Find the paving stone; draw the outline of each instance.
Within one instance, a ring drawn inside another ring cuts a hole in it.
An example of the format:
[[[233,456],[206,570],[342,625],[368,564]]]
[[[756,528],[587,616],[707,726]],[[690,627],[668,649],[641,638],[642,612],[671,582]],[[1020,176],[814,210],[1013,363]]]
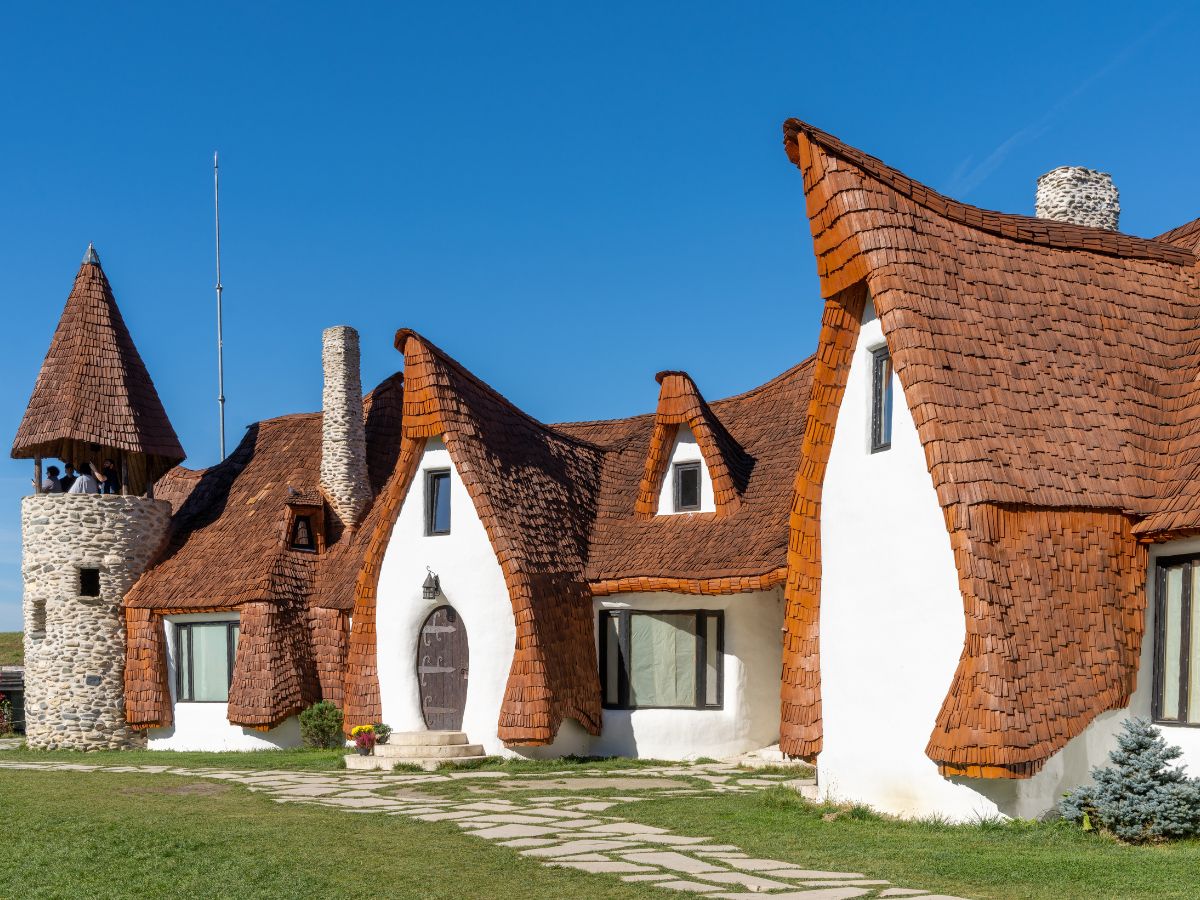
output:
[[[804,880],[803,885],[807,887],[838,887],[845,886],[849,887],[870,886],[874,887],[890,885],[891,882],[884,880],[875,880],[863,879],[849,880],[841,879],[837,880],[827,879],[819,880]]]
[[[667,833],[667,829],[647,825],[639,823],[617,821],[594,825],[586,829],[588,832],[595,833],[653,834],[660,834]]]
[[[847,900],[851,898],[860,897],[871,893],[870,889],[840,888],[829,888],[807,891],[792,891],[784,893],[774,893],[767,895],[773,900]],[[712,895],[723,900],[762,900],[764,894],[757,892],[743,893],[723,893]],[[931,900],[931,898],[921,898],[921,900]]]
[[[748,858],[748,854],[733,845],[713,845],[711,846],[693,849],[689,851],[699,855],[711,856],[730,859],[739,858],[743,859]]]
[[[376,797],[324,797],[322,798],[312,798],[313,802],[325,805],[330,805],[348,808],[395,808],[400,805],[395,801],[388,799]]]
[[[720,884],[731,885],[738,885],[754,892],[794,888],[795,885],[782,882],[743,872],[722,872],[720,873],[703,873],[697,876]]]
[[[542,815],[555,818],[587,819],[588,818],[584,813],[566,809],[558,809],[550,807],[540,806],[521,808],[521,812],[528,815]]]
[[[549,866],[571,867],[582,871],[594,873],[626,873],[649,872],[655,871],[649,867],[626,862],[608,860],[600,861],[569,861],[555,860],[544,864]]]
[[[549,865],[554,865],[559,863],[574,862],[604,862],[611,861],[609,857],[598,853],[581,853],[560,857],[556,857],[544,864]]]
[[[507,824],[468,832],[472,835],[489,839],[505,839],[525,837],[537,837],[551,833],[555,829],[530,825],[514,824]]]
[[[544,846],[559,843],[557,839],[537,838],[517,838],[512,840],[500,841],[499,845],[518,848]]]
[[[653,874],[644,874],[623,876],[622,880],[628,882],[647,882],[667,880],[675,880],[676,876],[673,874],[659,873]]]
[[[775,873],[779,877],[819,879],[849,879],[865,877],[858,873],[805,870],[795,864],[776,860],[753,858],[737,858],[731,857],[726,860],[730,866],[750,871]],[[786,875],[781,874],[785,869],[789,873]]]
[[[922,895],[918,900],[966,900],[966,898],[948,895]]]
[[[281,790],[278,793],[282,795],[301,797],[310,796],[314,797],[319,796],[325,796],[332,793],[335,793],[340,789],[332,786],[312,785],[302,785]]]
[[[895,888],[890,888],[880,892],[878,895],[880,898],[895,897],[907,897],[927,894],[927,891],[919,889]]]
[[[628,849],[636,846],[636,842],[612,840],[572,840],[560,843],[554,846],[535,848],[521,851],[522,855],[538,857],[552,857],[569,856],[586,852]]]
[[[474,813],[467,811],[439,811],[439,812],[416,815],[416,818],[425,821],[437,821],[452,820],[472,817]]]
[[[587,812],[601,812],[619,804],[615,802],[603,801],[587,801],[570,806],[569,809]]]
[[[693,837],[668,834],[639,834],[638,838],[650,843],[681,846],[700,844],[707,843],[712,838],[702,837]]]
[[[667,851],[642,851],[644,852],[622,853],[622,858],[635,862],[662,867],[685,873],[696,874],[707,872],[726,872],[728,869],[678,853]]]
[[[698,882],[685,880],[675,880],[673,881],[663,881],[655,882],[653,886],[680,891],[699,893],[707,893],[720,890],[718,886],[711,884],[706,884]]]
[[[570,821],[562,822],[550,822],[543,817],[527,815],[520,813],[493,813],[473,816],[471,812],[459,810],[465,815],[470,816],[459,820],[459,824],[470,825],[477,823],[481,825],[510,823],[540,825],[552,825],[557,828],[570,827]]]

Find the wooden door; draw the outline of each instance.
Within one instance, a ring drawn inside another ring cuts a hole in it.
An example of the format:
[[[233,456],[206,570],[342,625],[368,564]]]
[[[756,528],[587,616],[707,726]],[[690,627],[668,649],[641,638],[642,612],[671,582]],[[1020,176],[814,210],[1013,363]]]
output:
[[[423,717],[429,730],[460,730],[463,722],[469,669],[469,656],[466,630],[456,611],[450,605],[435,608],[422,625],[417,654],[417,671]]]

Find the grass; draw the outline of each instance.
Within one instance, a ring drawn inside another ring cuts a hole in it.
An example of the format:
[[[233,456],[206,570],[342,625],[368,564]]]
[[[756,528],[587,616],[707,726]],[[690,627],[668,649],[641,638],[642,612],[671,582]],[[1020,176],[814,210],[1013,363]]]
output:
[[[149,750],[79,752],[66,750],[60,751],[30,750],[23,748],[0,751],[0,762],[63,762],[105,766],[150,765],[216,769],[253,770],[283,769],[299,771],[329,771],[344,768],[343,755],[348,751],[303,749],[216,752],[196,752]]]
[[[76,897],[294,897],[503,898],[661,898],[662,891],[570,870],[548,869],[507,849],[463,834],[452,825],[294,804],[283,805],[238,786],[182,777],[5,770],[0,798],[0,845],[5,848],[0,867],[0,897],[43,898]]]
[[[19,666],[24,664],[23,649],[23,632],[0,632],[0,665],[15,665]]]

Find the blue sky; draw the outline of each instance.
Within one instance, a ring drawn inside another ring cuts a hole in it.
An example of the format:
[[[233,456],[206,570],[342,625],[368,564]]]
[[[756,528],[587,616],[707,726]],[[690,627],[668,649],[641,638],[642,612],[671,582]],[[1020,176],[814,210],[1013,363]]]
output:
[[[0,433],[14,434],[86,244],[95,240],[116,297],[194,467],[217,461],[211,198],[211,152],[221,150],[228,418],[232,446],[254,420],[320,406],[320,329],[347,322],[362,333],[364,382],[371,386],[399,367],[391,336],[401,325],[418,329],[531,413],[547,421],[621,416],[653,409],[658,369],[683,367],[713,399],[758,385],[813,351],[820,307],[799,175],[783,156],[780,125],[789,115],[804,118],[945,192],[986,208],[1031,213],[1036,176],[1059,164],[1083,164],[1112,172],[1122,193],[1122,230],[1148,237],[1200,214],[1194,50],[1200,40],[1200,11],[1185,4],[828,4],[775,3],[173,4],[138,11],[59,3],[46,15],[34,3],[8,9],[0,39],[0,172],[4,172],[0,294],[10,335],[0,359]],[[20,628],[19,505],[32,465],[10,460],[0,464],[0,630]]]

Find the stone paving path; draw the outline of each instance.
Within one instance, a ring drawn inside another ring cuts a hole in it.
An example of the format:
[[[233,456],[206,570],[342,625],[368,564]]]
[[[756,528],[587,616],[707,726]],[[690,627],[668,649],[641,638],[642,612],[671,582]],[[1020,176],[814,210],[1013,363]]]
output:
[[[431,822],[449,821],[472,835],[553,867],[565,867],[693,895],[734,900],[772,896],[780,900],[830,900],[914,897],[920,900],[963,900],[914,888],[898,887],[860,873],[809,869],[792,862],[752,857],[733,844],[719,844],[707,837],[675,834],[665,829],[625,820],[619,814],[621,807],[647,797],[757,791],[789,780],[783,775],[758,775],[727,764],[701,764],[618,770],[583,769],[525,774],[491,771],[441,771],[434,773],[363,773],[223,770],[175,767],[164,765],[108,766],[80,764],[0,762],[0,768],[93,772],[167,774],[220,780],[244,785],[251,791],[267,793],[278,803],[303,803],[336,807],[347,812],[384,814]],[[480,785],[480,799],[443,799],[419,788],[459,780]],[[563,791],[514,800],[497,795],[514,791]],[[585,792],[600,789],[622,791],[621,795],[590,796]]]

